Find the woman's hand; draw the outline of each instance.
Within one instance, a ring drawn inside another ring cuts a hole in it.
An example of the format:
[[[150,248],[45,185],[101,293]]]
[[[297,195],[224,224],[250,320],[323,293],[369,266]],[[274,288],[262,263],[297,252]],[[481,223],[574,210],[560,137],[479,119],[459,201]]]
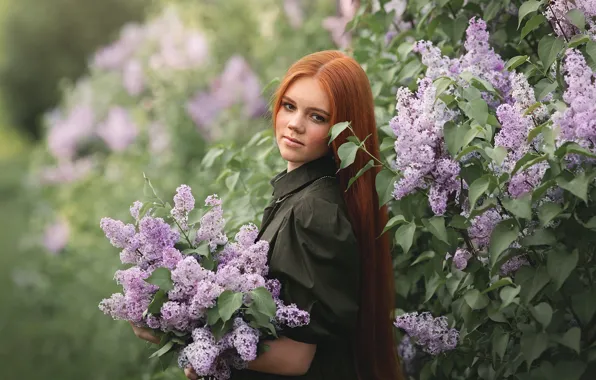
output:
[[[199,378],[198,376],[192,367],[191,368],[190,366],[185,368],[184,372],[187,378],[191,380],[198,380]]]
[[[141,339],[148,341],[155,344],[159,344],[160,342],[160,338],[155,335],[148,329],[139,327],[130,322],[131,325],[136,336]]]

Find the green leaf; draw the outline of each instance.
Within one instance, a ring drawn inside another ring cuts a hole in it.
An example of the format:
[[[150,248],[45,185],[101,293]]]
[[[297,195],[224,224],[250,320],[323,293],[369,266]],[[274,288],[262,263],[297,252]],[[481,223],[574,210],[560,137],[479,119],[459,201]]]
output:
[[[496,361],[495,357],[497,356],[501,359],[503,359],[506,351],[509,340],[509,333],[505,332],[500,328],[495,328],[492,338],[492,349],[493,361]]]
[[[494,2],[490,2],[484,11],[484,14],[483,19],[487,22],[493,19],[501,10],[503,6],[504,5],[500,2],[496,1]]]
[[[429,219],[421,219],[426,228],[435,236],[440,240],[448,244],[449,244],[447,233],[445,226],[445,221],[443,217],[435,216]]]
[[[391,171],[384,168],[377,175],[375,181],[375,185],[376,189],[379,199],[379,206],[381,207],[387,203],[387,202],[393,198],[392,194],[394,189],[394,185],[397,179],[397,175]]]
[[[571,254],[561,249],[554,249],[547,254],[547,270],[550,277],[554,282],[557,292],[571,273],[577,266],[579,259],[579,255],[577,250],[574,250]]]
[[[551,202],[546,202],[539,206],[537,211],[538,217],[540,221],[540,225],[543,227],[551,221],[563,211],[561,206],[557,203]]]
[[[350,126],[350,122],[346,121],[335,124],[330,130],[329,135],[330,138],[328,144],[330,145],[344,130]]]
[[[464,296],[466,303],[474,310],[479,310],[484,308],[489,305],[490,300],[485,294],[481,294],[477,289],[472,289],[467,292]]]
[[[276,314],[276,305],[270,292],[264,287],[258,287],[249,293],[257,310],[270,318],[274,318]]]
[[[470,118],[475,120],[482,126],[486,125],[488,118],[488,106],[485,100],[480,98],[467,102],[463,102],[463,104],[460,104],[460,107],[465,114]]]
[[[477,200],[488,190],[490,183],[490,175],[486,175],[479,178],[472,183],[469,187],[469,191],[468,196],[471,209],[475,207]]]
[[[162,356],[171,350],[174,346],[175,342],[171,340],[170,340],[162,346],[159,350],[155,351],[152,355],[149,356],[149,358],[157,357],[161,357]]]
[[[385,137],[387,138],[384,138],[380,146],[380,150],[381,152],[394,148],[395,144],[395,139],[390,137]]]
[[[578,172],[575,176],[571,173],[567,172],[556,178],[557,184],[562,188],[570,192],[578,197],[587,203],[588,202],[587,193],[588,187],[596,175],[596,170],[586,175],[586,172]]]
[[[532,218],[531,203],[531,194],[526,194],[518,198],[507,198],[502,200],[504,208],[510,212],[517,217],[530,220]]]
[[[596,158],[596,154],[595,154],[575,143],[567,142],[563,146],[559,148],[554,152],[557,157],[562,157],[569,154],[577,154],[585,156],[591,158]]]
[[[373,167],[374,165],[374,160],[370,160],[365,166],[358,171],[356,175],[349,180],[346,190],[347,191],[355,181],[367,171]]]
[[[431,277],[426,283],[425,286],[425,298],[424,302],[428,302],[432,297],[435,293],[439,286],[441,286],[445,281],[438,273],[434,272]]]
[[[501,309],[503,309],[513,302],[516,296],[520,293],[521,289],[520,285],[515,287],[508,287],[502,288],[500,292],[499,291],[499,295],[502,301]]]
[[[566,13],[565,18],[575,26],[582,32],[585,28],[585,18],[584,14],[581,10],[577,9],[572,9]]]
[[[403,225],[396,231],[395,238],[396,243],[400,245],[404,253],[408,253],[408,252],[412,245],[414,236],[416,229],[416,225],[410,222]]]
[[[225,180],[226,187],[231,191],[234,191],[234,189],[238,181],[240,173],[238,172],[232,172],[232,174],[228,176]]]
[[[161,289],[167,292],[173,288],[173,283],[171,277],[171,273],[169,269],[162,267],[155,269],[151,275],[145,281],[150,284],[157,285]]]
[[[451,84],[455,83],[454,82],[451,78],[445,77],[438,77],[433,83],[434,86],[436,90],[435,99],[439,98],[439,96],[447,90]]]
[[[565,334],[561,336],[550,336],[553,340],[565,346],[574,350],[579,354],[580,352],[581,329],[577,327],[571,327]]]
[[[213,307],[209,309],[207,309],[207,324],[211,326],[215,325],[219,319],[220,321],[221,319],[221,315],[220,317],[219,311],[217,307]]]
[[[505,158],[507,155],[507,151],[504,147],[498,146],[497,146],[493,148],[491,147],[486,147],[484,150],[486,153],[496,164],[500,166],[503,162]]]
[[[188,216],[188,223],[189,225],[193,225],[199,222],[200,222],[201,219],[203,215],[201,209],[196,208],[196,209],[191,210]]]
[[[496,281],[483,291],[482,290],[482,294],[485,294],[493,290],[495,290],[504,286],[510,285],[514,285],[512,280],[508,277],[506,277],[500,279]]]
[[[522,41],[529,33],[530,33],[546,22],[546,18],[540,13],[538,13],[528,20],[522,29],[522,30],[520,37]]]
[[[556,244],[557,240],[553,233],[551,229],[535,229],[531,235],[527,236],[520,240],[520,244],[525,247],[532,246],[549,245]]]
[[[451,220],[449,224],[451,227],[459,229],[466,229],[470,227],[471,223],[464,216],[460,215],[454,215]]]
[[[531,312],[534,317],[543,327],[545,330],[550,324],[552,319],[553,311],[551,306],[547,302],[543,302],[535,306],[530,309]]]
[[[591,322],[595,312],[596,312],[596,302],[593,300],[596,299],[596,292],[592,290],[587,290],[582,293],[578,294],[572,296],[571,301],[573,311],[578,315],[579,321],[577,321],[585,325],[589,325]]]
[[[416,258],[416,260],[409,266],[413,266],[421,262],[427,261],[435,257],[435,252],[433,251],[426,251],[422,253]]]
[[[552,376],[555,379],[576,380],[585,379],[587,378],[582,376],[586,370],[587,366],[584,362],[576,360],[574,361],[560,361],[556,363],[555,370]]]
[[[341,161],[340,169],[344,169],[353,163],[359,148],[359,146],[351,142],[348,142],[341,145],[338,149],[338,155]]]
[[[548,35],[543,37],[540,41],[538,45],[538,54],[540,59],[543,64],[545,72],[547,71],[565,46],[565,43],[561,40],[552,36]]]
[[[595,61],[596,61],[596,42],[592,41],[591,41],[587,43],[586,47],[586,51],[589,56]]]
[[[527,363],[528,371],[530,368],[532,363],[541,356],[541,355],[546,349],[548,345],[548,335],[543,332],[538,333],[534,332],[525,332],[520,341],[521,346],[521,350],[523,354],[524,358]]]
[[[233,292],[229,290],[225,290],[218,298],[217,305],[219,312],[221,318],[223,322],[227,322],[236,311],[242,306],[243,300],[243,294],[240,292]]]
[[[511,219],[507,219],[500,222],[496,225],[490,237],[489,250],[491,265],[493,267],[502,253],[504,251],[519,237],[519,228],[516,222]]]
[[[201,163],[201,167],[208,168],[206,169],[211,168],[215,160],[216,159],[224,153],[224,150],[220,148],[212,148],[207,152],[203,158]]]
[[[546,154],[541,155],[537,155],[533,153],[526,153],[515,165],[511,175],[515,175],[518,171],[522,172],[528,168],[540,162],[545,161],[549,158]]]
[[[390,229],[402,223],[406,222],[406,220],[403,215],[400,214],[393,217],[389,220],[382,233],[383,234]]]
[[[158,315],[164,303],[168,301],[167,292],[166,290],[160,289],[155,293],[151,302],[148,307],[147,311],[152,314],[154,315]]]
[[[528,144],[532,142],[542,131],[548,124],[546,123],[544,123],[532,129],[529,133],[526,141],[527,141]]]
[[[521,284],[522,286],[521,299],[526,303],[530,303],[531,301],[542,288],[549,282],[550,278],[545,267],[542,266],[535,270],[533,274],[525,283]]]
[[[540,1],[531,0],[523,3],[520,7],[518,13],[518,30],[520,26],[523,19],[529,14],[538,10],[542,2]]]
[[[522,55],[524,56],[517,56],[510,59],[508,61],[506,64],[505,68],[508,72],[513,70],[524,63],[528,61],[528,56],[526,55]]]
[[[579,34],[574,36],[573,36],[569,42],[568,43],[568,47],[570,48],[574,48],[580,45],[588,42],[591,41],[589,35]]]
[[[452,122],[449,122],[444,125],[444,129],[443,131],[446,144],[449,151],[452,157],[455,157],[462,146],[462,142],[465,136],[470,129],[469,124],[458,125]]]
[[[548,94],[552,92],[558,87],[558,84],[555,80],[555,82],[551,82],[550,80],[545,78],[545,79],[540,80],[535,86],[535,94],[537,101],[542,101]]]

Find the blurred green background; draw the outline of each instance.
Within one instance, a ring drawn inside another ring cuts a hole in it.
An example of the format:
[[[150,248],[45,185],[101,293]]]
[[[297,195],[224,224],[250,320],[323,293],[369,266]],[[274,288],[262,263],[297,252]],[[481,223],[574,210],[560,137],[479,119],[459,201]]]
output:
[[[99,230],[99,219],[105,215],[126,220],[129,205],[142,194],[142,173],[146,171],[162,194],[169,198],[179,183],[190,183],[199,204],[208,193],[224,191],[231,209],[247,211],[229,216],[233,226],[260,218],[258,213],[269,194],[266,179],[281,166],[274,154],[266,105],[274,87],[266,84],[281,76],[293,61],[310,52],[337,47],[323,21],[337,14],[336,0],[105,0],[0,0],[0,202],[2,213],[0,232],[0,378],[4,380],[23,379],[184,379],[181,371],[175,368],[161,373],[159,362],[147,360],[151,348],[136,338],[127,323],[111,321],[96,308],[100,300],[119,290],[111,277],[119,265],[118,254]],[[84,110],[92,110],[93,131],[85,130]]]

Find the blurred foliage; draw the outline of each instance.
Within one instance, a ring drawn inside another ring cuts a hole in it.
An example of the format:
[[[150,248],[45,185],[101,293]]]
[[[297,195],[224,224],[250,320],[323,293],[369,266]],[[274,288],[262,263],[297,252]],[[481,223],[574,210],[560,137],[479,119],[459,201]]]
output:
[[[2,51],[0,71],[0,90],[3,95],[10,122],[30,136],[37,138],[41,136],[40,119],[44,112],[57,104],[60,98],[58,84],[64,78],[75,79],[85,72],[88,58],[97,47],[109,41],[123,24],[131,20],[139,20],[143,17],[145,7],[152,3],[146,0],[108,0],[99,2],[90,0],[5,0],[2,5],[5,12],[0,32]]]
[[[149,177],[162,198],[171,200],[175,189],[181,182],[190,185],[199,204],[210,194],[218,193],[224,201],[229,227],[233,229],[249,221],[257,223],[270,194],[269,179],[284,166],[275,148],[269,116],[252,118],[245,115],[246,99],[227,107],[206,125],[199,127],[189,113],[186,104],[200,93],[213,94],[221,84],[223,74],[232,57],[242,57],[256,74],[265,100],[269,98],[275,86],[265,87],[272,78],[280,77],[293,61],[310,52],[332,48],[330,37],[321,27],[322,19],[335,11],[333,2],[304,0],[304,23],[297,28],[290,26],[281,2],[276,0],[250,1],[243,0],[211,1],[169,0],[152,3],[148,10],[148,21],[161,17],[165,9],[175,9],[186,27],[194,28],[205,35],[209,48],[208,64],[181,70],[151,66],[151,57],[160,43],[149,43],[133,54],[145,73],[144,90],[131,96],[120,70],[109,70],[97,65],[91,48],[84,59],[91,63],[86,75],[76,80],[63,80],[59,105],[44,117],[41,142],[20,165],[11,168],[15,179],[28,167],[22,187],[13,185],[11,191],[19,195],[7,211],[14,222],[2,237],[14,240],[0,260],[3,278],[9,290],[0,301],[11,310],[0,318],[4,340],[0,358],[3,379],[28,379],[42,376],[53,379],[144,379],[161,380],[185,379],[177,367],[162,372],[160,362],[148,359],[148,346],[136,338],[128,324],[113,321],[99,311],[97,303],[119,289],[111,277],[121,266],[117,253],[105,238],[99,226],[101,216],[129,221],[128,207],[142,196],[143,172]],[[97,132],[115,106],[124,108],[138,129],[138,136],[124,149],[116,149],[102,135]],[[83,139],[78,139],[83,119],[69,118],[80,106],[90,107],[94,114],[92,132]],[[118,40],[118,34],[104,35],[104,42]],[[157,121],[164,127],[157,134],[150,128]],[[62,136],[51,135],[59,124],[64,127]],[[66,230],[53,226],[65,222]]]

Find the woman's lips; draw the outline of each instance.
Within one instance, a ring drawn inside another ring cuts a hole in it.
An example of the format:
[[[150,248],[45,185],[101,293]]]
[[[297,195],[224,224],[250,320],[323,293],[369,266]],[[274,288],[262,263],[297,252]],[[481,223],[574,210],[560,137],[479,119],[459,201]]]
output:
[[[290,138],[286,136],[283,136],[283,140],[285,141],[287,145],[294,146],[302,146],[305,145],[297,140]]]

